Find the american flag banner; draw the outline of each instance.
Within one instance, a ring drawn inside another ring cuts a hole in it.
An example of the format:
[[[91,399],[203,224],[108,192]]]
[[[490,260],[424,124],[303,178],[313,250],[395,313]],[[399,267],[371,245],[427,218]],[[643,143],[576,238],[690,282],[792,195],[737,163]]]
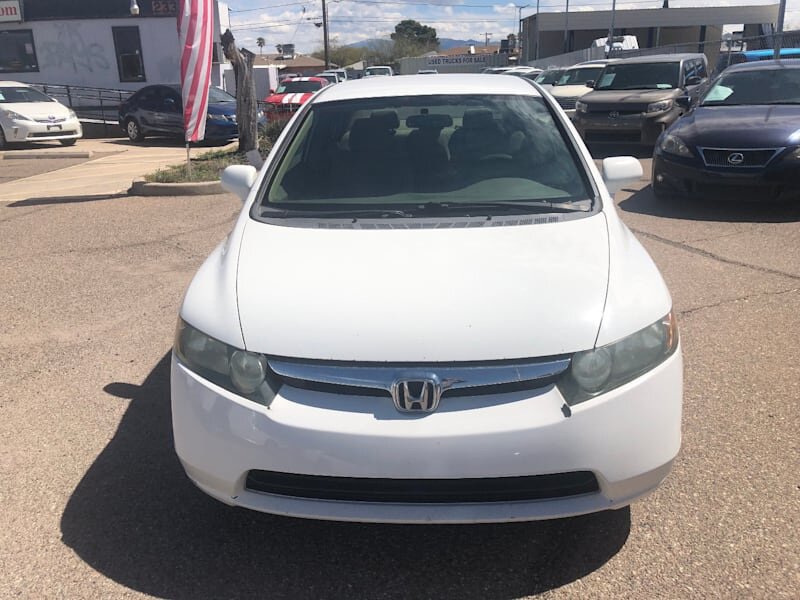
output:
[[[181,79],[185,136],[186,143],[204,140],[210,80],[213,27],[214,23],[213,0],[182,0],[182,5],[178,15],[178,30],[181,53]]]

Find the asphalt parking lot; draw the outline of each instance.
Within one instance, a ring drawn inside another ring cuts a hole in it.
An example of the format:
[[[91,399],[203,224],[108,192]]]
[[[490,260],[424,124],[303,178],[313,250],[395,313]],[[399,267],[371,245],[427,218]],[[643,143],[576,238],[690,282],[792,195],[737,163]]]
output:
[[[656,203],[644,181],[618,196],[619,212],[659,264],[672,292],[681,327],[686,373],[683,449],[670,476],[653,495],[627,509],[550,522],[470,526],[387,526],[318,522],[276,517],[229,508],[203,495],[188,482],[172,450],[169,404],[169,353],[181,294],[199,264],[229,230],[241,204],[231,195],[183,198],[91,197],[86,200],[0,201],[0,436],[0,598],[513,598],[540,595],[547,598],[797,598],[800,587],[800,479],[798,334],[800,330],[800,209],[799,205]]]

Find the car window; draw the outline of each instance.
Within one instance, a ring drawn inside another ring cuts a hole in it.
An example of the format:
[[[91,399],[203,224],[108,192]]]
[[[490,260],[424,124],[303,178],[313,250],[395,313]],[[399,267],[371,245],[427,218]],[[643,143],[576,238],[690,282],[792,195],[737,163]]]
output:
[[[567,70],[560,78],[557,84],[558,86],[569,85],[582,85],[591,80],[596,80],[598,76],[603,70],[603,66],[596,66],[594,67],[587,67]]]
[[[20,103],[43,102],[55,102],[52,98],[33,88],[25,86],[4,86],[0,88],[0,103]]]
[[[154,110],[159,99],[157,99],[157,92],[156,88],[149,87],[142,90],[135,96],[136,102],[142,108],[149,110]]]
[[[293,209],[304,204],[338,206],[351,204],[387,206],[394,205],[525,201],[546,200],[561,203],[585,202],[591,198],[590,187],[573,147],[541,97],[496,95],[457,96],[439,95],[366,99],[313,104],[279,163],[261,205],[277,204]]]
[[[701,59],[697,59],[697,66],[696,75],[704,79],[708,77],[707,69],[705,61]]]
[[[723,74],[703,98],[701,106],[753,104],[800,104],[800,69],[762,69],[764,70],[745,71]]]
[[[227,102],[236,103],[236,98],[230,94],[218,88],[211,86],[209,89],[209,94],[208,101],[211,103],[229,103]]]
[[[680,63],[676,62],[642,63],[620,63],[606,66],[595,86],[595,90],[659,89],[670,89],[677,88],[679,83]]]
[[[275,94],[296,93],[303,93],[314,92],[321,88],[322,86],[321,82],[313,81],[289,81],[281,84],[276,91]]]

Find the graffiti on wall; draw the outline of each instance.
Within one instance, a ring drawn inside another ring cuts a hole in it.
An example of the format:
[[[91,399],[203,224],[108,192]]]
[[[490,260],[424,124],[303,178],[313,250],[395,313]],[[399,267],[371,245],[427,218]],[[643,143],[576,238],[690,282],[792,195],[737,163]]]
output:
[[[75,72],[82,71],[93,72],[97,70],[109,70],[109,62],[105,56],[105,48],[97,42],[90,42],[86,40],[80,30],[80,23],[64,23],[54,25],[56,32],[55,40],[49,40],[40,45],[40,61],[44,66],[52,68],[71,69]]]

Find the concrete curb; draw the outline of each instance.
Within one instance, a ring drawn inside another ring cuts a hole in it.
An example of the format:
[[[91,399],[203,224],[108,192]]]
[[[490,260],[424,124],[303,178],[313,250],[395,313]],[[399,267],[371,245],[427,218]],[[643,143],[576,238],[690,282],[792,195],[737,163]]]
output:
[[[143,179],[135,179],[128,191],[128,195],[139,196],[191,196],[220,194],[225,192],[220,181],[202,182],[174,183],[155,183],[147,182]]]
[[[94,151],[51,151],[33,150],[30,151],[0,152],[0,159],[8,160],[13,159],[53,158],[92,158]]]

